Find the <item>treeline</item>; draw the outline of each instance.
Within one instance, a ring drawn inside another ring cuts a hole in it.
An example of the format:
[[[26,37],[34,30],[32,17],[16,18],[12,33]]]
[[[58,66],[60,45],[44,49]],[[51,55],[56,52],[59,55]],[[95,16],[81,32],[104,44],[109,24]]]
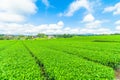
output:
[[[70,38],[76,36],[94,36],[99,35],[97,34],[61,34],[51,35],[47,35],[43,33],[39,33],[36,35],[12,35],[0,34],[0,40],[28,40],[33,39],[31,40],[40,39],[47,39],[60,38]],[[110,35],[120,35],[120,33],[116,33],[114,34],[109,34]],[[99,34],[100,35],[109,35],[107,34]]]
[[[0,40],[24,40],[37,39],[46,39],[59,38],[69,38],[74,36],[76,35],[70,34],[62,34],[52,35],[48,35],[41,33],[40,33],[36,35],[10,35],[0,34]]]
[[[54,37],[59,38],[69,38],[74,36],[78,36],[77,35],[71,34],[59,34],[57,35],[53,35]]]

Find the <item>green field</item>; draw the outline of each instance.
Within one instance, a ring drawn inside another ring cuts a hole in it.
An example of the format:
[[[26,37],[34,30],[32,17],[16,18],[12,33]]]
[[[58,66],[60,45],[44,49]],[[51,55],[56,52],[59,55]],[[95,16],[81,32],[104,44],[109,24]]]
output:
[[[1,40],[0,43],[0,80],[115,80],[118,76],[115,75],[116,71],[120,69],[120,36],[118,35],[107,35],[105,36],[83,36],[68,38],[49,39],[33,40]]]

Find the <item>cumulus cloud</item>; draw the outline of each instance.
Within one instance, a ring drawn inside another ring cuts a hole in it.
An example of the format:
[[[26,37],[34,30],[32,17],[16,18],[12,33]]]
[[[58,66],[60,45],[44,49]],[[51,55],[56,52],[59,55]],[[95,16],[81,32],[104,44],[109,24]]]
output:
[[[25,16],[28,15],[36,13],[36,10],[37,8],[35,4],[35,0],[1,0],[0,3],[0,17],[1,17],[0,21],[6,22],[4,21],[9,22],[15,22],[13,21],[17,22],[21,22],[25,20]],[[8,16],[8,20],[7,18]]]
[[[110,29],[104,28],[97,28],[93,29],[95,28],[91,28],[83,27],[85,28],[75,27],[77,28],[66,27],[64,26],[64,22],[62,21],[60,21],[55,24],[43,24],[35,26],[36,25],[30,24],[25,24],[11,23],[0,23],[0,33],[5,34],[17,34],[32,35],[36,35],[38,33],[53,34],[96,34],[111,33]]]
[[[35,26],[36,25],[29,24],[25,24],[11,23],[0,23],[0,33],[7,34],[33,34],[42,33],[49,34],[53,34],[57,33],[61,31],[62,33],[62,30],[60,30],[64,27],[64,23],[61,21],[57,22],[59,23],[53,24],[43,24]]]
[[[120,31],[120,20],[118,20],[115,22],[116,28],[114,28],[118,31]]]
[[[88,15],[87,13],[86,17],[85,15],[82,21],[83,24],[84,22],[85,27],[81,29],[80,30],[81,34],[110,34],[113,32],[108,28],[102,27],[102,25],[103,21],[101,20],[96,20],[94,16],[93,15],[89,13]]]
[[[88,14],[84,17],[83,22],[91,22],[95,20],[94,16],[92,14]]]
[[[60,21],[56,24],[59,26],[64,26],[64,25],[63,21]]]
[[[71,16],[77,11],[82,8],[84,8],[88,11],[92,10],[90,9],[90,5],[88,1],[89,0],[75,0],[75,1],[71,3],[67,11],[68,12],[66,12],[62,15],[67,16]]]
[[[120,26],[116,26],[116,30],[119,31],[120,31]]]
[[[113,12],[114,15],[116,15],[120,14],[120,2],[119,2],[113,6],[106,7],[103,12]]]
[[[25,17],[24,16],[13,13],[0,12],[0,22],[21,22],[25,20]]]
[[[98,20],[95,20],[94,16],[92,14],[88,14],[83,18],[82,22],[85,23],[85,27],[88,28],[97,28],[101,26],[102,21]]]
[[[102,22],[100,20],[96,20],[85,24],[87,28],[96,28],[100,27]]]
[[[98,34],[109,33],[111,32],[110,29],[100,27],[102,22],[100,20],[96,20],[92,14],[90,14],[91,9],[90,4],[88,0],[76,0],[72,2],[69,6],[67,11],[64,13],[60,13],[59,16],[70,16],[74,15],[74,13],[82,8],[85,8],[88,13],[90,13],[86,15],[83,20],[83,23],[85,23],[85,27],[81,28],[79,27],[73,28],[75,27],[67,27],[65,26],[63,21],[60,21],[56,23],[52,24],[45,24],[37,25],[25,23],[23,24],[17,22],[22,22],[26,20],[26,16],[28,15],[35,14],[37,10],[37,6],[35,5],[35,1],[37,0],[1,0],[0,3],[0,33],[5,34],[25,34],[34,35],[38,33],[53,34],[85,34],[91,33]],[[42,1],[45,5],[45,6],[49,7],[50,5],[48,0],[42,0]],[[119,22],[119,21],[115,23],[118,24]],[[118,29],[117,26],[116,29]]]
[[[120,25],[120,20],[119,20],[115,22],[116,25]]]
[[[94,29],[84,28],[80,30],[81,34],[111,34],[112,32],[110,29],[106,28],[98,28]]]
[[[103,27],[102,24],[104,21],[103,20],[99,20],[95,19],[95,17],[90,13],[89,13],[83,17],[82,23],[84,23],[85,27],[81,29],[80,28],[80,33],[83,34],[110,34],[114,32],[112,31],[108,28]]]

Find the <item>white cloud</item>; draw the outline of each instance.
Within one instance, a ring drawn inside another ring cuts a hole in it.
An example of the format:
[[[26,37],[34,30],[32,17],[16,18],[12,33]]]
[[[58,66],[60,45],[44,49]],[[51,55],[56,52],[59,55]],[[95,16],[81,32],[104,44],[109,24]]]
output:
[[[35,0],[1,0],[0,3],[0,11],[7,12],[14,13],[23,14],[21,13],[26,14],[31,14],[36,12],[36,9]]]
[[[25,16],[27,15],[34,14],[35,13],[37,8],[35,4],[35,0],[1,0],[0,3],[0,17],[2,17],[0,20],[1,21],[6,22],[4,21],[9,22],[15,22],[13,21],[18,22],[25,21]],[[8,16],[8,20],[7,18]]]
[[[0,33],[7,34],[35,34],[40,33],[53,34],[57,33],[61,31],[62,33],[62,29],[64,25],[65,24],[61,21],[57,22],[59,23],[53,24],[44,24],[36,26],[31,24],[24,24],[10,23],[0,23]]]
[[[117,26],[116,29],[118,31],[120,31],[120,26]]]
[[[99,20],[95,20],[94,16],[91,14],[86,15],[83,20],[84,24],[85,22],[85,27],[83,28],[78,28],[80,27],[74,28],[68,27],[64,27],[64,22],[62,21],[56,22],[58,23],[50,24],[46,24],[36,25],[38,26],[31,24],[21,24],[17,22],[22,22],[26,20],[26,16],[36,13],[37,8],[35,4],[35,1],[37,0],[1,0],[0,3],[0,33],[5,34],[35,34],[39,33],[52,34],[62,34],[66,33],[73,34],[77,34],[98,33],[108,33],[112,32],[110,30],[106,28],[102,28],[100,27],[102,22]],[[88,12],[88,14],[91,10],[90,3],[89,4],[88,0],[76,0],[72,3],[71,3],[66,13],[60,13],[59,16],[63,16],[61,15],[67,16],[71,16],[77,11],[82,8],[85,8]],[[48,0],[42,0],[42,1],[48,8],[50,5]]]
[[[42,0],[42,1],[46,7],[49,7],[50,5],[48,0]]]
[[[83,22],[91,22],[95,20],[94,16],[92,14],[88,14],[84,17]]]
[[[63,34],[80,34],[80,28],[73,28],[68,27],[64,28],[62,31],[61,29],[62,33]]]
[[[116,8],[114,7],[106,7],[104,10],[104,12],[111,12]]]
[[[119,2],[113,6],[107,7],[105,8],[103,12],[113,12],[114,15],[116,15],[120,14],[120,2]]]
[[[109,29],[107,28],[106,28],[100,28],[96,30],[96,34],[109,34],[113,32]]]
[[[88,1],[89,0],[75,0],[75,1],[71,3],[67,11],[67,13],[66,11],[63,15],[67,16],[71,16],[77,11],[82,8],[84,8],[88,11],[92,10],[90,9],[90,5]]]
[[[112,32],[110,29],[106,28],[99,28],[95,29],[83,28],[83,30],[82,28],[80,32],[83,34],[83,33],[86,34],[111,34]]]
[[[100,27],[102,22],[100,20],[96,20],[85,24],[87,28],[96,28]]]
[[[116,28],[116,33],[120,33],[119,30],[120,32],[120,20],[119,20],[115,22],[116,25],[115,30]]]
[[[120,20],[119,20],[115,22],[116,25],[120,25]]]
[[[59,26],[64,26],[64,25],[63,21],[60,21],[56,24]]]
[[[58,15],[59,17],[64,16],[69,16],[67,17],[72,16],[75,14],[75,13],[81,9],[85,9],[86,10],[85,13],[93,13],[94,11],[95,10],[96,10],[100,7],[102,3],[101,4],[101,0],[73,0],[73,1],[68,7],[66,11],[65,9],[65,11],[61,13],[61,11]],[[97,4],[97,5],[96,6],[96,4]]]
[[[0,12],[0,22],[21,22],[25,20],[25,17],[24,16],[12,13],[8,13]]]
[[[86,28],[88,27],[83,28],[75,27],[77,28],[65,27],[64,28],[64,23],[61,21],[60,21],[55,24],[43,24],[35,26],[36,25],[29,24],[25,24],[11,23],[0,23],[0,33],[3,34],[21,34],[30,35],[34,35],[38,33],[53,34],[66,34],[64,33],[69,34],[96,34],[111,33],[110,29],[104,28],[94,28],[96,29],[92,28]]]
[[[88,28],[97,28],[101,26],[102,21],[98,20],[95,20],[94,16],[92,14],[88,14],[83,18],[82,22],[85,23],[85,27]]]
[[[82,23],[84,23],[85,27],[81,29],[80,30],[81,34],[110,34],[114,32],[112,31],[108,28],[102,27],[102,23],[107,21],[105,20],[99,20],[95,19],[95,17],[91,14],[90,13],[88,14],[83,18]]]

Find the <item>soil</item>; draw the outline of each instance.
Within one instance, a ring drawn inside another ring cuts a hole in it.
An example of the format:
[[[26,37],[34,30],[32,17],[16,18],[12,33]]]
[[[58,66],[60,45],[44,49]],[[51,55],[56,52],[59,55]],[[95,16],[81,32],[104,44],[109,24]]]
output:
[[[116,80],[120,80],[120,69],[118,70],[115,71]]]

